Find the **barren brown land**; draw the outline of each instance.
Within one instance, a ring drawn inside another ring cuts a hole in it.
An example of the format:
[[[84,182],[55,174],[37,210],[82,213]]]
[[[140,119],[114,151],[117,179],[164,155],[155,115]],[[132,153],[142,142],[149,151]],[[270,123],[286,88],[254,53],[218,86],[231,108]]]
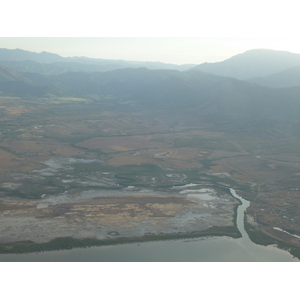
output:
[[[272,238],[272,243],[283,242],[300,249],[300,219],[299,215],[300,163],[297,143],[293,140],[289,141],[289,152],[284,152],[271,136],[267,139],[258,140],[254,134],[246,139],[239,132],[232,133],[202,122],[197,119],[181,118],[181,111],[166,113],[160,111],[154,112],[155,118],[132,104],[107,103],[91,99],[61,98],[33,98],[25,99],[0,97],[1,115],[0,142],[0,241],[3,245],[14,242],[29,241],[36,243],[48,242],[58,237],[89,238],[104,240],[125,237],[143,237],[152,235],[202,233],[226,234],[239,237],[235,224],[235,214],[238,203],[229,193],[229,186],[252,203],[247,211],[246,228],[255,242],[264,243],[267,237]]]

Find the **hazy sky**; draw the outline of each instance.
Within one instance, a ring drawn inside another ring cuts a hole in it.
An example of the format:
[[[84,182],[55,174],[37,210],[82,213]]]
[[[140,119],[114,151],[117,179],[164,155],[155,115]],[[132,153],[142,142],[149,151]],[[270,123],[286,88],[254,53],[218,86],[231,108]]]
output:
[[[115,38],[117,37],[109,38],[105,37],[101,38],[72,38],[26,38],[22,37],[18,38],[9,37],[0,39],[0,48],[6,48],[13,49],[18,48],[35,52],[40,52],[44,51],[56,53],[62,56],[84,56],[96,58],[117,59],[141,61],[158,61],[179,64],[190,63],[199,64],[205,62],[214,62],[223,60],[242,52],[256,48],[266,48],[278,50],[285,50],[293,52],[300,53],[300,45],[297,39],[287,38],[187,38],[130,38]]]
[[[212,62],[220,61],[251,49],[262,48],[281,50],[300,53],[298,5],[296,1],[291,0],[279,1],[253,0],[211,0],[207,1],[199,0],[172,1],[160,0],[144,1],[132,0],[122,1],[118,0],[102,1],[95,1],[89,0],[73,2],[61,0],[55,0],[43,2],[31,0],[23,1],[10,0],[3,3],[0,24],[0,48],[21,49],[37,52],[45,51],[55,53],[64,56],[85,56],[97,58],[116,59],[144,61],[158,61],[178,64]]]

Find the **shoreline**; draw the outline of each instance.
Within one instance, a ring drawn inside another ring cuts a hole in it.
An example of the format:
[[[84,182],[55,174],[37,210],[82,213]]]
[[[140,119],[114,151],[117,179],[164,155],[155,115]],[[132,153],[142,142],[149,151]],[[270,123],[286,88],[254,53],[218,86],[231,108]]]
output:
[[[272,239],[261,243],[261,241],[253,238],[253,228],[249,228],[245,216],[245,211],[243,211],[243,225],[237,223],[241,223],[241,212],[238,214],[238,209],[246,204],[250,204],[248,200],[242,201],[238,195],[230,189],[232,196],[238,196],[237,200],[240,204],[236,205],[234,212],[234,226],[213,226],[201,231],[192,231],[173,233],[157,233],[147,234],[143,236],[129,237],[120,237],[116,236],[106,237],[105,239],[89,238],[75,238],[70,236],[54,238],[48,242],[38,243],[30,241],[20,241],[0,244],[0,256],[4,258],[6,253],[15,255],[50,252],[56,252],[62,250],[82,249],[85,248],[110,246],[128,244],[136,244],[149,242],[179,240],[198,239],[196,238],[229,237],[235,239],[243,238],[256,245],[273,245],[278,249],[288,252],[296,258],[300,259],[300,250],[282,242]]]
[[[190,239],[202,237],[219,236],[226,236],[234,238],[240,238],[241,236],[236,227],[231,227],[211,227],[204,231],[180,233],[174,234],[161,234],[147,235],[140,237],[129,237],[102,239],[96,239],[90,238],[78,239],[71,237],[56,238],[46,243],[35,243],[31,241],[24,241],[0,244],[0,254],[24,254],[28,253],[49,251],[70,250],[76,248],[96,247],[122,244],[139,243],[145,242],[169,240]]]

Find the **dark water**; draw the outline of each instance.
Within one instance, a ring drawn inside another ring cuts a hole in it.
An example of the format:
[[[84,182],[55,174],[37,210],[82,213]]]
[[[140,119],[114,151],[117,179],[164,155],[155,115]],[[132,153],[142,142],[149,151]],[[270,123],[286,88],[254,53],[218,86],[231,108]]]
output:
[[[0,261],[9,261],[30,262],[37,261],[42,262],[46,261],[59,262],[122,262],[249,262],[254,261],[269,262],[277,262],[300,261],[293,257],[289,252],[278,249],[273,246],[262,246],[254,244],[249,238],[244,228],[244,211],[249,206],[249,202],[235,194],[235,191],[231,189],[232,195],[241,200],[243,204],[239,206],[237,216],[237,225],[242,235],[242,238],[236,239],[225,237],[213,237],[193,239],[166,241],[148,242],[137,244],[126,244],[120,245],[58,251],[26,254],[14,254],[0,255]]]

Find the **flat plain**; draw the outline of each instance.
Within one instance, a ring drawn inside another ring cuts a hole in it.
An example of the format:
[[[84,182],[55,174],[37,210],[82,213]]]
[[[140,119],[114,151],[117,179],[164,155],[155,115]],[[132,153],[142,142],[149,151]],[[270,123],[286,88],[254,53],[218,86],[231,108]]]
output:
[[[284,146],[271,136],[275,132],[266,132],[263,139],[254,134],[244,138],[243,134],[226,130],[220,126],[213,126],[194,117],[186,118],[177,110],[167,112],[160,110],[150,112],[141,108],[133,102],[124,103],[120,100],[102,101],[89,98],[26,98],[0,97],[1,114],[0,125],[0,214],[1,230],[0,239],[2,250],[12,249],[12,244],[27,241],[35,243],[46,243],[58,237],[71,237],[76,239],[115,240],[119,238],[138,238],[173,235],[194,234],[222,234],[239,237],[235,222],[236,209],[239,203],[228,193],[231,186],[239,194],[252,202],[247,211],[246,226],[251,239],[258,243],[277,243],[300,249],[299,193],[300,183],[299,143],[295,137],[288,137]]]

